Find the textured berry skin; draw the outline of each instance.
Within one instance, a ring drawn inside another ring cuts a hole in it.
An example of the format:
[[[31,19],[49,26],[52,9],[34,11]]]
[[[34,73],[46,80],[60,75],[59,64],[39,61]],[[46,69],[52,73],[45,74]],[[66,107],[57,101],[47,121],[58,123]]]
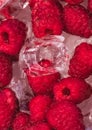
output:
[[[19,52],[24,43],[24,41],[26,37],[26,31],[27,29],[24,23],[19,21],[20,20],[14,19],[7,19],[9,20],[2,21],[2,23],[0,25],[0,51],[10,55],[13,56],[17,55]]]
[[[0,130],[8,130],[10,128],[12,120],[14,119],[16,113],[18,108],[18,104],[17,99],[14,92],[10,89],[8,88],[4,88],[6,89],[2,89],[0,92]]]
[[[60,35],[62,32],[63,27],[62,20],[62,7],[59,3],[54,1],[55,0],[44,0],[46,1],[40,0],[32,0],[32,1],[30,0],[30,5],[32,8],[32,24],[34,35],[39,38],[43,37],[50,34],[53,35]]]
[[[42,121],[45,119],[45,116],[48,109],[51,103],[51,100],[49,96],[43,95],[39,95],[35,97],[30,101],[29,106],[30,111],[31,115],[31,119],[33,122]]]
[[[39,75],[39,76],[34,74],[29,71],[31,70],[27,70],[26,72],[29,84],[30,84],[30,86],[35,94],[45,94],[51,92],[53,89],[54,84],[61,78],[59,77],[61,77],[59,72],[56,72],[51,74],[43,75]]]
[[[31,125],[29,121],[30,121],[30,116],[27,114],[23,112],[19,112],[16,116],[13,122],[13,130],[28,130],[26,129],[31,128]]]
[[[56,128],[58,130],[85,130],[83,123],[83,119],[80,109],[75,106],[76,105],[71,102],[67,101],[63,101],[59,103],[56,103],[52,104],[50,109],[49,110],[47,114],[47,118],[48,122],[54,129]]]
[[[43,122],[39,123],[38,123],[32,126],[29,130],[51,130],[48,124]]]
[[[5,55],[7,54],[0,53],[0,88],[4,87],[10,83],[12,76],[12,62],[9,56]]]
[[[65,0],[66,2],[72,5],[80,4],[80,3],[84,1],[82,0]]]
[[[90,17],[88,12],[83,6],[79,5],[80,6],[76,5],[74,6],[70,5],[66,5],[64,8],[63,14],[64,18],[65,29],[64,29],[65,31],[74,35],[78,35],[79,36],[88,38],[89,37],[92,35],[92,31],[91,28],[92,30],[91,21],[92,19]]]
[[[90,77],[88,76],[92,74],[92,45],[90,44],[84,43],[82,43],[76,47],[74,54],[70,61],[69,70],[69,74],[73,77],[81,78],[85,78]]]
[[[75,103],[80,103],[86,99],[90,97],[91,93],[91,89],[90,85],[85,82],[84,80],[70,77],[62,79],[59,83],[57,83],[54,87],[54,96],[57,101],[62,101],[63,99],[65,100],[69,100],[74,102]]]
[[[91,13],[92,11],[92,0],[88,0],[88,8]]]
[[[39,65],[45,68],[50,67],[52,66],[52,62],[47,59],[41,59],[43,60],[39,61]]]

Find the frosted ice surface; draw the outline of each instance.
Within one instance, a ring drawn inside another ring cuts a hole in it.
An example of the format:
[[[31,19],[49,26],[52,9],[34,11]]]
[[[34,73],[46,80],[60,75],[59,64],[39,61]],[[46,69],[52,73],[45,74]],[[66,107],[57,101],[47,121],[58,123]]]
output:
[[[54,66],[53,66],[57,71],[61,72],[61,75],[64,75],[64,70],[66,69],[64,69],[67,65],[68,58],[69,58],[67,53],[67,49],[64,44],[64,40],[65,40],[64,36],[51,36],[41,39],[34,38],[33,40],[29,39],[26,41],[25,45],[22,49],[19,57],[20,60],[19,61],[20,66],[23,68],[25,67],[26,69],[26,66],[29,67],[34,64],[38,63],[39,61],[43,59],[47,59],[51,61],[52,62]]]
[[[28,104],[27,106],[28,101],[32,98],[33,94],[30,88],[26,79],[25,73],[23,71],[19,66],[18,63],[14,63],[13,66],[13,77],[11,82],[9,86],[11,88],[15,91],[16,95],[18,98],[19,99],[19,103],[21,110],[27,110],[28,108],[27,109]]]
[[[90,127],[85,130],[92,130],[92,127]]]

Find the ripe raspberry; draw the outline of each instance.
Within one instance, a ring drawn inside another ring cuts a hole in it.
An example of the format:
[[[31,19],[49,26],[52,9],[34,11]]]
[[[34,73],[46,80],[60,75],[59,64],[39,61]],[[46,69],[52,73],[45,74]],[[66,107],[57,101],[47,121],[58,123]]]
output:
[[[73,77],[82,78],[86,78],[90,75],[92,74],[92,45],[90,44],[84,43],[82,43],[76,47],[74,54],[71,60],[70,61],[69,70],[69,74]]]
[[[32,8],[37,4],[43,1],[44,0],[29,0],[30,6]]]
[[[39,65],[45,68],[47,67],[51,67],[52,66],[52,62],[47,59],[42,59],[39,63]]]
[[[90,97],[91,93],[91,89],[90,85],[85,82],[84,80],[70,77],[62,79],[59,83],[57,83],[54,87],[54,96],[57,101],[62,101],[60,100],[66,99],[74,102],[75,103],[80,103],[84,100]]]
[[[10,89],[8,88],[4,88],[6,89],[2,89],[0,92],[0,130],[8,130],[10,128],[12,120],[14,119],[16,113],[18,108],[17,99],[14,92]]]
[[[36,5],[40,4],[40,3],[44,1],[42,0],[29,0],[30,6],[32,8]],[[54,1],[51,0],[47,1],[49,0],[45,1],[48,3],[46,4],[50,4],[47,2],[54,2],[59,5],[58,0],[52,0]]]
[[[0,54],[0,88],[3,87],[4,87],[10,83],[12,76],[12,63],[10,57],[5,54],[1,53]]]
[[[24,43],[24,41],[26,37],[26,29],[27,31],[25,24],[16,19],[7,19],[9,20],[2,21],[2,23],[0,25],[0,51],[10,55],[13,56],[17,55],[19,52],[21,48]]]
[[[32,126],[29,130],[51,130],[48,124],[43,122],[39,123],[38,123]]]
[[[66,2],[72,5],[79,4],[84,1],[82,0],[65,0]]]
[[[85,130],[83,123],[83,119],[80,109],[75,106],[76,105],[71,102],[67,101],[63,101],[59,103],[54,103],[49,110],[47,114],[47,119],[49,123],[54,129],[56,128],[58,130]]]
[[[29,107],[31,115],[31,120],[34,122],[41,121],[45,119],[45,116],[48,109],[51,103],[51,100],[49,96],[43,95],[39,95],[35,97],[30,101]]]
[[[50,93],[52,90],[54,85],[60,78],[61,77],[59,72],[57,72],[50,74],[39,75],[36,73],[31,72],[30,69],[27,69],[26,72],[28,80],[29,83],[32,89],[35,94],[43,94]]]
[[[32,1],[30,0],[30,5],[32,8],[32,23],[33,31],[36,37],[40,38],[45,36],[49,34],[54,35],[60,35],[62,32],[63,27],[62,20],[62,8],[61,4],[58,4],[60,3],[53,1],[55,0],[32,0]]]
[[[29,121],[30,121],[30,116],[27,114],[23,112],[19,112],[16,116],[16,117],[13,122],[13,130],[26,130],[31,127],[31,125]]]
[[[92,0],[88,0],[88,8],[91,13],[92,11]]]
[[[78,5],[74,6],[70,5],[66,5],[64,8],[64,14],[63,12],[64,16],[64,21],[65,27],[65,31],[74,35],[78,35],[79,36],[88,38],[89,37],[92,35],[92,29],[91,20],[92,20],[89,15],[88,11],[82,6],[81,5],[77,6]]]

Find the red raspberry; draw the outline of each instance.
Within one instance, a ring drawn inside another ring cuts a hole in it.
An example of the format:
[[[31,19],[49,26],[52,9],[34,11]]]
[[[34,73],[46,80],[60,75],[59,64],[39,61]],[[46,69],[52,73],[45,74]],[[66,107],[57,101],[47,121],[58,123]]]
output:
[[[90,97],[91,93],[91,89],[90,85],[85,82],[84,80],[70,77],[62,79],[59,83],[57,83],[54,87],[54,96],[57,101],[62,101],[60,100],[66,99],[74,102],[75,103],[80,103],[84,100]]]
[[[48,124],[43,122],[42,123],[38,123],[34,125],[29,129],[27,130],[51,130]]]
[[[91,20],[92,20],[89,15],[88,11],[82,6],[81,5],[77,6],[78,5],[74,6],[70,5],[66,5],[64,8],[64,17],[65,31],[74,35],[78,35],[79,36],[88,38],[89,37],[92,35],[92,27]]]
[[[31,70],[27,69],[26,72],[28,80],[29,83],[32,89],[35,94],[43,94],[50,93],[52,90],[54,85],[60,78],[61,77],[59,72],[57,72],[50,74],[38,75],[37,73],[33,73],[29,71]]]
[[[36,37],[40,38],[45,36],[49,34],[56,35],[60,35],[62,32],[63,25],[62,22],[62,8],[61,3],[60,5],[57,1],[57,3],[53,0],[32,0],[32,1],[30,0],[30,4],[32,7],[32,21],[33,31]]]
[[[45,68],[47,67],[51,67],[52,66],[52,62],[47,59],[42,59],[39,63],[39,65]]]
[[[13,54],[13,56],[18,54],[20,50],[24,43],[24,41],[26,37],[26,30],[27,30],[25,25],[24,23],[19,21],[20,20],[14,19],[7,19],[9,20],[2,21],[2,23],[0,25],[0,51],[10,55],[12,56]]]
[[[44,0],[29,0],[30,6],[31,7],[33,7],[37,4],[43,1]]]
[[[65,0],[66,2],[72,5],[79,4],[84,1],[82,0]]]
[[[16,113],[18,108],[17,99],[14,92],[10,89],[8,88],[4,88],[6,89],[2,89],[0,92],[0,130],[8,130],[10,128],[12,120],[14,119]]]
[[[5,54],[1,53],[0,54],[0,87],[4,87],[10,83],[12,76],[12,63],[10,57]]]
[[[30,6],[32,8],[36,5],[40,4],[40,3],[44,1],[42,0],[29,0]],[[48,0],[50,1],[46,0],[46,3],[49,4],[48,2],[52,2],[50,3],[54,2],[54,3],[59,5],[60,6],[60,4],[58,2],[58,0]]]
[[[92,11],[92,0],[88,0],[88,8],[91,13]]]
[[[77,106],[71,102],[67,101],[63,101],[59,103],[54,103],[49,110],[47,114],[47,119],[49,123],[54,129],[56,128],[58,130],[85,130],[83,123],[83,117],[79,108],[75,107]]]
[[[28,130],[26,129],[31,128],[31,125],[29,121],[30,121],[30,116],[27,114],[23,112],[19,112],[16,116],[16,117],[13,122],[13,130]]]
[[[90,44],[84,43],[82,43],[76,47],[75,52],[71,60],[70,61],[69,70],[69,74],[73,77],[82,78],[86,78],[90,75],[92,74],[92,45]]]
[[[39,95],[35,97],[30,101],[29,107],[31,115],[31,120],[34,122],[41,121],[45,119],[45,116],[48,109],[51,103],[51,100],[49,96],[43,95]]]

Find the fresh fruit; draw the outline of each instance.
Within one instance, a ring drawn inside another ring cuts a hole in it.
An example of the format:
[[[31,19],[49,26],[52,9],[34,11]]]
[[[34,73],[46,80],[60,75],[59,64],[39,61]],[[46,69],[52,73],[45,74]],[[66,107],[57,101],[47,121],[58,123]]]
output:
[[[64,31],[65,31],[74,35],[78,35],[79,36],[88,38],[89,37],[92,35],[92,19],[89,15],[88,11],[81,5],[74,5],[76,6],[71,5],[67,5],[65,6],[64,7],[63,15],[64,19],[64,24],[65,26]]]
[[[31,119],[33,122],[42,121],[44,120],[48,109],[51,103],[51,100],[49,96],[43,95],[40,95],[36,96],[32,99],[31,100],[29,104],[30,113],[31,115]]]
[[[80,3],[84,1],[82,0],[65,0],[66,2],[72,5],[80,4]]]
[[[10,83],[12,76],[12,62],[9,56],[5,55],[7,54],[0,53],[0,88],[4,87]]]
[[[60,103],[56,103],[52,104],[47,114],[47,118],[48,122],[54,129],[61,130],[85,130],[85,128],[83,124],[83,117],[79,108],[75,107],[77,106],[71,102],[67,101],[63,100],[65,101],[61,101]]]
[[[0,52],[3,52],[7,54],[12,56],[16,56],[19,52],[24,43],[24,41],[26,37],[26,33],[27,29],[24,23],[16,19],[8,19],[6,20],[1,22],[0,27]]]
[[[39,61],[39,65],[45,68],[50,67],[52,66],[52,62],[47,59],[41,59],[43,60]]]
[[[62,8],[61,4],[58,3],[60,2],[56,2],[53,0],[30,0],[30,4],[32,12],[32,24],[34,35],[39,38],[43,37],[50,34],[53,35],[60,35],[62,32],[63,27],[62,20]]]
[[[31,128],[30,117],[27,113],[24,113],[24,112],[19,112],[18,114],[17,113],[15,118],[13,122],[13,130],[28,130],[28,128]],[[29,130],[31,130],[29,129]]]
[[[10,89],[9,88],[5,88],[5,89],[0,90],[0,130],[9,130],[10,126],[11,128],[12,120],[13,120],[18,109],[18,102],[14,92]]]
[[[57,83],[54,87],[54,96],[56,100],[57,101],[61,101],[65,99],[68,100],[73,101],[75,103],[80,103],[86,99],[90,97],[91,93],[91,89],[90,85],[85,82],[84,80],[70,77],[62,79],[59,83]]]
[[[57,83],[60,78],[61,77],[59,72],[54,72],[50,74],[49,72],[49,74],[45,72],[42,72],[43,73],[45,74],[41,74],[41,72],[34,72],[33,72],[29,69],[27,69],[26,72],[29,84],[30,84],[30,86],[35,94],[43,94],[50,93],[53,89],[54,83],[55,85],[56,81]]]
[[[42,123],[38,123],[32,126],[31,127],[29,130],[51,130],[48,124],[44,122],[40,122]]]
[[[13,125],[12,129],[15,130],[51,130],[49,125],[45,122],[39,122],[32,124],[31,123],[30,117],[29,114],[22,112],[18,112],[20,113],[17,113],[15,118],[13,122],[13,123],[12,127]]]
[[[92,74],[92,45],[90,44],[84,43],[82,43],[76,47],[74,54],[70,61],[69,70],[69,74],[73,77],[81,78],[85,78],[90,77],[88,76]]]
[[[88,8],[91,13],[92,11],[92,0],[88,0]]]

